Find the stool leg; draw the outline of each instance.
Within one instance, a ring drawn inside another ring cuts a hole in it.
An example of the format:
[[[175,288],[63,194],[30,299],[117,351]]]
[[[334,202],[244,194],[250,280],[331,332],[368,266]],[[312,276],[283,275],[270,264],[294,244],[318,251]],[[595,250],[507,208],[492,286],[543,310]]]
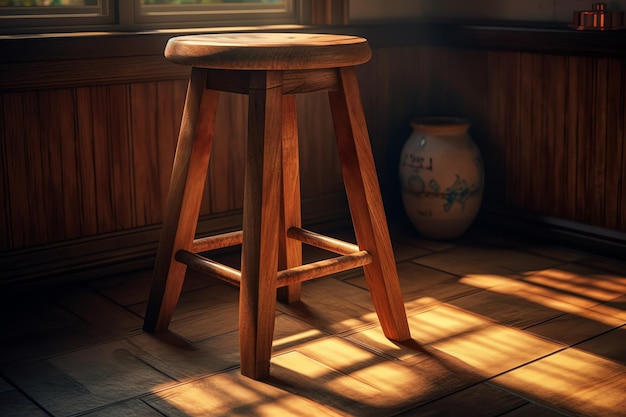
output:
[[[187,266],[174,260],[176,252],[181,249],[190,249],[194,238],[207,171],[214,128],[219,92],[205,89],[207,70],[193,67],[185,102],[168,196],[163,226],[156,259],[152,285],[144,322],[144,330],[151,333],[165,331],[168,327],[181,292]]]
[[[298,240],[287,238],[286,233],[290,227],[301,227],[301,209],[298,134],[296,100],[296,95],[283,95],[282,148],[282,207],[279,236],[279,260],[278,269],[281,270],[302,265],[302,243]],[[301,288],[301,282],[277,289],[280,302],[292,303],[300,300]]]
[[[364,267],[364,273],[384,334],[390,339],[397,341],[405,341],[411,338],[401,292],[376,172],[355,72],[353,67],[338,68],[339,82],[339,90],[330,92],[329,96],[344,181],[358,245],[361,249],[370,252],[373,262]]]
[[[282,73],[277,71],[255,71],[250,77],[248,136],[246,160],[244,199],[242,256],[239,319],[241,366],[241,374],[259,380],[269,375],[276,302],[276,283],[278,260],[278,235],[280,212],[281,178],[281,143]]]

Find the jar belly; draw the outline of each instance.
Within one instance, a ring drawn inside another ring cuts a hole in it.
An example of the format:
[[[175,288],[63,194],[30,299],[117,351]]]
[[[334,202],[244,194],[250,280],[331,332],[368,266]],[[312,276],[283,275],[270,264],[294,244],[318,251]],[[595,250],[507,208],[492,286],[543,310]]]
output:
[[[402,149],[399,171],[404,208],[417,230],[426,237],[441,239],[451,239],[461,236],[470,226],[481,208],[484,184],[484,166],[480,152],[468,133],[469,123],[462,119],[439,118],[435,119],[415,119],[412,124],[414,130]]]

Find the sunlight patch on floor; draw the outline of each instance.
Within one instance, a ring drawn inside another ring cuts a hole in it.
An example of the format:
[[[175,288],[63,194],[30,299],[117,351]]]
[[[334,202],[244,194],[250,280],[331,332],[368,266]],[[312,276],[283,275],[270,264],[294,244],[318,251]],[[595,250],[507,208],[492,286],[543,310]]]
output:
[[[495,378],[493,382],[500,386],[519,393],[528,398],[535,398],[547,401],[561,410],[592,415],[614,416],[623,415],[626,404],[624,377],[626,368],[611,361],[582,351],[572,349],[561,352]]]
[[[585,286],[572,284],[566,292],[557,287],[548,287],[547,283],[562,282],[555,278],[570,273],[545,275],[545,271],[522,280],[518,280],[496,275],[467,275],[459,279],[461,283],[485,289],[492,292],[514,296],[566,313],[574,314],[601,322],[610,326],[620,325],[616,319],[622,311],[607,305],[603,305],[599,312],[599,300],[590,299],[586,292],[588,287],[593,285],[593,278],[579,277],[580,282],[584,278]],[[604,291],[595,291],[596,296],[606,297],[608,293]],[[527,282],[533,279],[541,281],[541,285],[533,282]],[[614,293],[610,299],[614,299],[621,294]],[[562,287],[568,284],[563,284]]]

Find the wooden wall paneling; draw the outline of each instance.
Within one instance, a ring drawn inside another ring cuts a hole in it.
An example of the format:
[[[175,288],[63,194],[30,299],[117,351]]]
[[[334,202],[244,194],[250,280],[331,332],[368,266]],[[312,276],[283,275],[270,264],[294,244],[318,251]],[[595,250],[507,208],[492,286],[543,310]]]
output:
[[[96,186],[97,217],[98,233],[103,233],[129,229],[136,224],[134,213],[134,195],[136,190],[132,181],[132,159],[130,141],[130,97],[128,84],[91,87],[92,110],[95,172]]]
[[[515,202],[516,206],[522,209],[530,209],[532,202],[533,185],[531,181],[531,176],[527,175],[532,168],[533,148],[533,92],[535,76],[532,72],[533,64],[533,55],[529,53],[521,53],[520,58],[521,71],[520,74],[520,139],[523,145],[519,148],[518,161],[517,166],[519,170],[511,179],[513,189],[517,189]]]
[[[577,195],[577,191],[578,171],[577,167],[578,129],[579,120],[578,116],[579,100],[583,98],[579,86],[581,76],[580,61],[582,58],[574,56],[567,56],[567,71],[566,75],[567,83],[565,106],[564,110],[566,119],[564,137],[564,141],[566,160],[566,177],[563,186],[565,190],[564,203],[564,207],[562,213],[563,217],[572,220],[576,219],[577,207],[576,201]]]
[[[319,92],[296,96],[299,137],[299,150],[301,178],[301,196],[305,199],[310,199],[319,196],[344,193],[344,189],[340,165],[336,145],[333,125],[327,93]]]
[[[493,207],[500,208],[506,205],[512,205],[518,190],[512,186],[518,182],[511,181],[518,176],[520,139],[519,134],[520,130],[519,119],[520,92],[519,85],[520,81],[519,54],[515,52],[506,52],[494,51],[489,53],[489,68],[487,73],[488,83],[489,111],[488,117],[489,123],[488,144],[484,144],[482,150],[485,161],[486,175],[485,203]]]
[[[575,205],[576,208],[574,220],[592,225],[591,207],[593,190],[591,190],[591,183],[592,179],[590,173],[592,169],[590,166],[592,157],[594,152],[593,148],[594,144],[593,134],[592,115],[594,110],[592,106],[593,101],[594,89],[593,77],[595,74],[595,65],[594,58],[581,58],[577,60],[578,70],[578,82],[576,87],[578,92],[577,102],[578,106],[576,122],[578,127],[576,141],[577,146],[576,161],[576,181],[574,190],[576,194]]]
[[[605,194],[605,227],[616,230],[620,230],[623,215],[621,211],[620,202],[622,195],[622,184],[624,180],[621,175],[623,161],[624,133],[623,129],[626,110],[623,101],[625,77],[623,59],[610,59],[608,63],[607,78],[607,125],[606,130],[607,138],[606,161]]]
[[[243,205],[245,154],[247,131],[248,97],[244,95],[231,93],[221,93],[218,107],[215,137],[213,143],[207,184],[205,189],[201,211],[203,215],[242,209]]]
[[[624,198],[622,187],[624,180],[622,174],[624,139],[624,122],[626,111],[624,104],[625,75],[624,61],[620,59],[609,59],[608,64],[607,75],[606,134],[607,140],[605,172],[605,202],[604,227],[619,230],[625,213],[620,210],[620,199]]]
[[[567,82],[567,74],[566,57],[559,55],[543,55],[543,73],[544,87],[546,92],[544,118],[545,133],[544,146],[548,157],[546,175],[549,180],[549,192],[545,193],[543,209],[545,213],[554,216],[561,216],[564,208],[567,185],[566,171],[567,165],[565,137],[565,110]]]
[[[504,86],[501,55],[493,52],[489,52],[488,57],[487,90],[488,108],[489,116],[487,120],[487,127],[486,140],[492,145],[482,150],[482,155],[485,162],[490,161],[489,165],[485,167],[485,172],[488,176],[489,180],[489,193],[484,194],[484,201],[483,205],[498,207],[504,206],[506,187],[504,181],[506,173],[506,142],[501,131],[502,130],[500,120],[503,119],[504,107],[502,94],[504,90],[499,88],[500,85]]]
[[[158,222],[162,222],[170,181],[177,141],[182,115],[188,80],[186,79],[177,80],[159,81],[157,88],[157,100],[158,124],[157,135],[155,138],[155,146],[157,147],[160,187],[160,193],[161,201],[159,206],[152,208],[160,214],[154,218],[158,218]]]
[[[33,92],[18,94],[5,94],[3,102],[5,124],[4,128],[6,152],[8,192],[10,196],[8,209],[11,223],[11,241],[9,245],[10,249],[17,249],[41,243],[41,239],[37,236],[40,217],[38,202],[39,193],[36,176],[38,171],[30,169],[34,162],[30,154],[35,152],[28,140],[37,134],[32,131],[36,128],[37,93]]]
[[[544,56],[539,54],[530,54],[530,65],[527,70],[531,78],[530,82],[531,106],[531,117],[528,121],[530,125],[530,135],[525,138],[526,142],[525,146],[528,150],[528,158],[525,165],[526,177],[528,182],[526,208],[541,213],[545,213],[554,197],[554,178],[548,177],[548,164],[553,164],[554,155],[550,153],[547,145],[551,139],[551,133],[547,129],[548,119],[554,117],[553,110],[546,104],[550,91],[544,72]]]
[[[410,121],[417,116],[427,115],[428,110],[423,106],[427,105],[429,92],[425,87],[422,77],[429,77],[429,73],[425,71],[432,63],[427,49],[410,46],[406,47],[394,47],[376,48],[376,54],[375,67],[367,67],[378,74],[374,86],[364,84],[363,89],[376,88],[374,101],[368,101],[371,113],[365,115],[370,119],[374,119],[377,127],[372,140],[372,148],[378,172],[382,196],[390,211],[397,212],[402,207],[398,177],[398,165],[403,144],[412,132]]]
[[[40,131],[39,136],[42,161],[43,182],[40,187],[45,200],[44,205],[48,217],[43,221],[47,230],[47,238],[44,243],[56,242],[81,237],[81,230],[80,219],[75,214],[79,193],[76,179],[77,175],[75,116],[76,118],[74,95],[72,89],[59,89],[39,91],[39,115]]]
[[[92,236],[98,234],[98,205],[97,196],[96,177],[95,154],[97,150],[95,145],[94,130],[92,94],[92,89],[88,87],[80,87],[75,89],[76,105],[76,126],[77,138],[76,142],[78,173],[76,180],[79,188],[80,204],[76,211],[80,219],[82,234],[84,236]]]
[[[594,74],[592,83],[594,87],[593,94],[593,100],[591,105],[592,139],[588,147],[589,155],[588,173],[590,177],[590,183],[589,196],[591,199],[591,224],[597,226],[604,227],[606,223],[605,215],[606,197],[605,177],[611,174],[606,171],[607,129],[608,59],[604,58],[596,58],[595,63]]]
[[[503,117],[497,121],[498,129],[498,140],[505,140],[505,177],[503,178],[506,196],[505,201],[507,205],[521,204],[519,197],[522,189],[521,170],[522,128],[521,112],[522,108],[522,90],[521,85],[522,79],[521,54],[517,52],[495,52],[500,56],[499,69],[504,84],[500,83],[495,87],[500,91],[498,102],[501,106],[500,113]]]
[[[29,204],[27,188],[27,168],[26,164],[27,146],[24,136],[24,127],[22,123],[24,102],[29,99],[27,95],[13,94],[2,94],[3,125],[4,146],[6,165],[6,195],[8,199],[5,208],[8,221],[9,232],[5,238],[7,239],[6,245],[8,249],[14,249],[26,246],[30,239],[32,224],[29,220]],[[35,94],[31,93],[30,99],[35,100]]]
[[[159,163],[159,148],[157,144],[161,118],[168,117],[159,113],[159,100],[157,88],[158,83],[135,83],[130,85],[131,119],[131,137],[133,173],[133,181],[135,208],[136,225],[148,225],[156,223],[162,220],[161,206],[162,200],[161,178],[162,172]]]

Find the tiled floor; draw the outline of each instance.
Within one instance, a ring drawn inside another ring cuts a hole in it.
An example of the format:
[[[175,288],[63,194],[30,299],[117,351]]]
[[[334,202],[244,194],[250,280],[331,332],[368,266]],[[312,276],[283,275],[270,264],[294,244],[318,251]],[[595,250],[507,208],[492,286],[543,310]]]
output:
[[[626,416],[626,262],[563,248],[521,242],[513,238],[475,229],[458,242],[437,242],[418,238],[408,227],[392,231],[400,278],[414,343],[394,344],[382,336],[363,278],[358,271],[305,283],[302,302],[289,306],[278,304],[271,377],[262,383],[240,376],[238,367],[237,290],[190,272],[169,333],[155,337],[140,330],[150,279],[150,270],[4,300],[0,356],[0,416],[148,416],[348,416]]]

